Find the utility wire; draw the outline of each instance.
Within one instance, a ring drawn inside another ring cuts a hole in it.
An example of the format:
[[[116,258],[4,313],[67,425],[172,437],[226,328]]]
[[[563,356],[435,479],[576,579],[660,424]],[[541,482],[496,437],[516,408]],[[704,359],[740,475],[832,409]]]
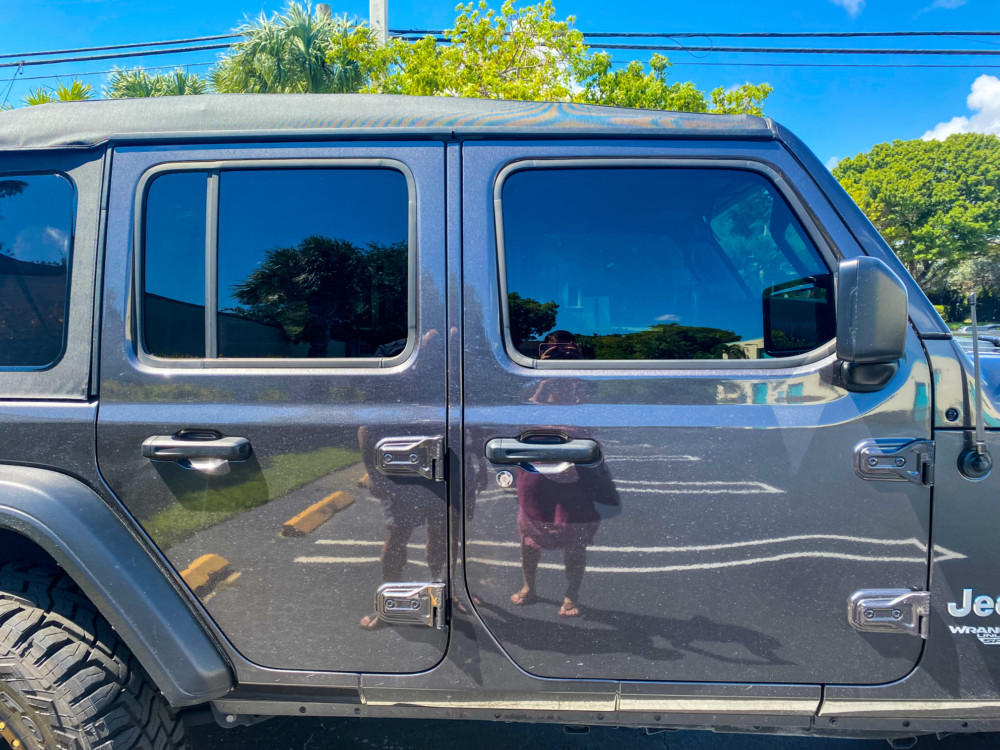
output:
[[[109,69],[107,70],[78,73],[76,72],[69,73],[38,75],[36,76],[21,76],[19,80],[24,81],[66,78],[79,78],[116,73],[116,69]],[[171,70],[181,68],[202,67],[216,64],[218,61],[204,61],[206,62],[186,63],[143,68],[148,71]]]
[[[21,60],[13,62],[0,62],[0,68],[8,67],[65,63],[137,57],[168,54],[172,54],[219,49],[227,49],[233,45],[227,44],[212,44],[187,47],[140,51],[98,55],[91,55],[79,57],[59,58],[39,60]]]
[[[601,44],[592,46],[602,49],[704,52],[761,53],[774,54],[846,54],[869,55],[932,55],[951,56],[960,55],[991,56],[1000,55],[1000,50],[931,49],[847,48],[785,48],[702,46],[673,45],[623,44]]]
[[[163,41],[124,44],[104,46],[19,53],[8,53],[0,54],[0,58],[19,58],[38,56],[76,54],[86,52],[105,51],[112,50],[175,45],[235,38],[242,35],[238,34],[219,35]]]
[[[599,49],[624,50],[694,52],[724,52],[748,54],[822,54],[880,55],[1000,56],[1000,50],[968,49],[903,49],[871,48],[863,49],[829,48],[733,47],[641,44],[598,44]],[[69,63],[183,53],[231,48],[232,44],[221,43],[180,47],[69,57],[29,60],[20,59],[12,62],[0,62],[0,68],[13,67],[20,69],[26,66]],[[411,40],[421,38],[400,36],[396,38]],[[131,46],[149,46],[163,43],[137,44]],[[438,38],[437,42],[446,42],[450,40]],[[31,55],[50,54],[46,53],[27,53]],[[230,38],[237,35],[229,35],[221,38]]]
[[[956,36],[1000,36],[1000,31],[899,31],[877,32],[804,32],[800,33],[784,32],[699,33],[693,32],[661,33],[657,32],[585,32],[581,34],[586,38],[698,38],[703,37],[734,38],[870,38]],[[391,29],[389,33],[397,35],[425,35],[439,36],[445,34],[447,30]]]
[[[2,102],[0,102],[0,109],[2,109],[6,104],[12,89],[15,79],[22,73],[22,68],[18,67],[13,76],[9,79],[9,84]]]
[[[1000,55],[1000,50],[968,49],[903,49],[881,48],[825,48],[743,47],[673,45],[639,44],[596,44],[590,45],[593,49],[692,52],[722,52],[745,53],[786,54],[825,54],[892,55],[993,56]],[[409,41],[416,41],[426,37],[408,36],[394,37]],[[435,42],[448,43],[449,39],[436,37]]]

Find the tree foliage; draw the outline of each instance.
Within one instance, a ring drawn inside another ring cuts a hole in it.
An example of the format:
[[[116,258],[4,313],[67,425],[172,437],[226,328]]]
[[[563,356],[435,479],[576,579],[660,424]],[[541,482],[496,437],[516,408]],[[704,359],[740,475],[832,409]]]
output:
[[[584,357],[590,359],[629,359],[652,360],[697,359],[720,359],[724,353],[729,359],[745,359],[747,354],[735,343],[741,338],[734,332],[710,327],[685,326],[670,323],[654,325],[643,331],[625,334],[581,335],[576,338]]]
[[[691,82],[671,83],[667,80],[667,72],[670,65],[668,58],[658,54],[653,55],[647,67],[638,61],[633,61],[623,68],[613,71],[611,57],[606,53],[598,53],[591,56],[578,66],[578,75],[583,88],[583,100],[590,103],[615,106],[690,112],[742,113],[761,115],[763,102],[774,89],[768,84],[747,84],[728,90],[721,87],[714,89],[708,97]]]
[[[228,312],[259,322],[279,327],[291,342],[308,344],[310,357],[326,357],[330,338],[356,344],[361,335],[369,341],[382,343],[405,337],[407,295],[403,291],[407,283],[407,247],[405,242],[385,246],[375,244],[364,250],[345,240],[311,235],[293,247],[277,247],[268,251],[264,260],[234,291],[234,296],[244,307]]]
[[[129,69],[115,68],[108,80],[104,90],[105,97],[112,99],[185,95],[197,95],[206,93],[208,88],[207,81],[199,76],[179,69],[166,73],[153,74],[140,67]]]
[[[92,85],[83,83],[75,78],[69,85],[59,81],[54,88],[39,86],[29,92],[24,98],[25,105],[30,106],[60,101],[80,101],[92,99]]]
[[[444,31],[444,44],[431,36],[414,42],[393,38],[385,50],[376,50],[367,68],[370,78],[363,90],[383,93],[460,96],[533,101],[569,101],[673,111],[762,114],[762,104],[773,89],[769,84],[746,84],[730,89],[719,87],[707,95],[690,82],[672,83],[667,80],[668,58],[655,54],[648,65],[634,60],[623,69],[613,70],[611,57],[605,53],[592,54],[574,25],[575,17],[558,20],[552,0],[518,8],[512,0],[505,0],[497,12],[484,1],[459,6],[454,28]]]
[[[553,301],[541,303],[531,298],[522,298],[517,292],[508,293],[508,306],[510,322],[510,334],[515,347],[524,341],[545,334],[554,328],[557,316],[558,304]]]
[[[444,33],[447,43],[443,44],[430,37],[414,42],[392,38],[375,69],[385,74],[369,83],[369,90],[389,93],[531,100],[567,100],[573,98],[574,74],[587,56],[582,34],[571,27],[575,19],[557,20],[552,0],[520,8],[515,7],[513,0],[505,0],[499,11],[491,10],[486,2],[459,5],[454,27]]]
[[[833,173],[866,214],[915,278],[926,289],[931,290],[945,285],[949,275],[957,270],[962,262],[996,253],[1000,236],[1000,139],[992,135],[968,133],[951,136],[944,141],[901,140],[880,144],[868,152],[839,162]]]
[[[374,54],[377,46],[372,31],[365,26],[313,11],[311,4],[301,4],[292,1],[285,12],[251,19],[237,30],[245,39],[237,43],[210,73],[213,89],[221,93],[357,93],[366,82],[367,75],[363,66]]]

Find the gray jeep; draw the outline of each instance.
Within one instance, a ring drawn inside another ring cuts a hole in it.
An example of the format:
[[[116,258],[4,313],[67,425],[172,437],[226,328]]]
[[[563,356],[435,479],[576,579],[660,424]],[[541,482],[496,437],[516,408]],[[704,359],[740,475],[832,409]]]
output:
[[[0,734],[13,748],[181,748],[185,722],[208,719],[233,728],[276,715],[458,718],[874,737],[1000,730],[1000,474],[989,471],[1000,444],[1000,357],[984,357],[982,378],[902,265],[821,163],[789,132],[770,119],[435,98],[233,95],[56,104],[0,113]]]

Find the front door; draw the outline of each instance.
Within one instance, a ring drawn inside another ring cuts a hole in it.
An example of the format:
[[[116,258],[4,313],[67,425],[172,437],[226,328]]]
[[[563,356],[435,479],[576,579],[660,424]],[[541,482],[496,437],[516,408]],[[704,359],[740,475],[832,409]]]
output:
[[[838,259],[861,253],[816,189],[777,143],[676,142],[671,144],[471,144],[464,148],[465,446],[467,483],[466,576],[480,615],[512,658],[529,672],[544,677],[762,683],[883,683],[907,675],[919,657],[923,641],[908,634],[859,632],[847,622],[847,599],[859,589],[926,589],[930,490],[916,483],[864,481],[853,470],[854,447],[868,438],[929,438],[929,374],[920,344],[912,334],[897,376],[877,393],[853,393],[838,385],[833,290]],[[765,326],[764,314],[781,315],[783,305],[800,311],[788,327]]]
[[[437,664],[446,648],[447,630],[425,625],[386,625],[374,612],[375,591],[385,582],[442,582],[447,574],[445,487],[433,471],[435,439],[445,436],[443,172],[444,148],[439,143],[121,148],[114,153],[104,287],[98,457],[104,479],[170,561],[236,650],[250,662],[273,668],[362,672],[414,672]],[[380,441],[391,438],[428,437],[393,475],[381,471]]]

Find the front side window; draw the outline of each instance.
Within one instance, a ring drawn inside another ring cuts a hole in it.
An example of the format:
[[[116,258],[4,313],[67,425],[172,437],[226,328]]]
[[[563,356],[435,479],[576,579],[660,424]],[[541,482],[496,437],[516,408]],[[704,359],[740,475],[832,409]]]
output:
[[[64,349],[70,261],[72,244],[75,194],[72,184],[64,177],[54,174],[0,175],[0,367],[44,368],[58,360]]]
[[[662,360],[774,358],[804,353],[824,344],[834,336],[832,275],[809,237],[774,184],[756,172],[733,169],[610,167],[530,169],[513,172],[502,185],[503,256],[511,343],[522,356],[543,360]]]
[[[144,339],[147,352],[160,357],[285,359],[388,358],[404,351],[408,335],[409,245],[409,191],[405,175],[392,169],[359,168],[241,169],[168,173],[154,179],[146,192],[144,255]]]

